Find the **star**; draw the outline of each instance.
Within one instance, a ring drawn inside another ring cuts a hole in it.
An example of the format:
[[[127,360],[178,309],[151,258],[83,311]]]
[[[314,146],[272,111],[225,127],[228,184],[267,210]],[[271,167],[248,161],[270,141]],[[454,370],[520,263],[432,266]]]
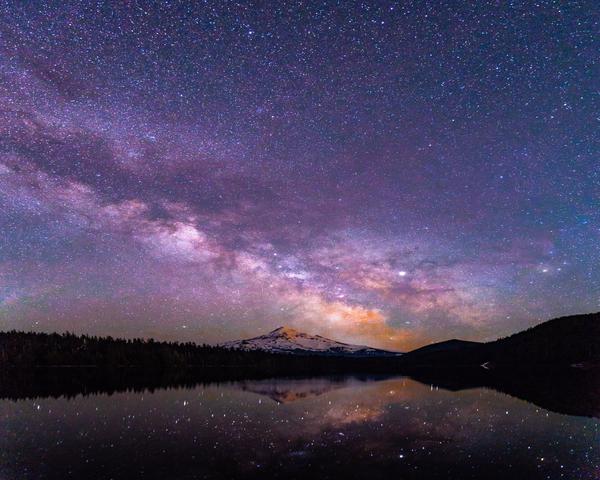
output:
[[[582,0],[559,10],[553,2],[451,5],[441,3],[317,2],[246,6],[227,2],[153,2],[142,7],[124,3],[114,7],[77,0],[68,3],[4,2],[0,7],[4,28],[0,48],[0,308],[3,329],[55,331],[213,343],[259,334],[288,322],[310,332],[354,343],[404,351],[446,338],[479,340],[533,326],[539,319],[597,310],[600,281],[598,238],[598,118],[596,78],[591,74],[599,46],[594,2]]]

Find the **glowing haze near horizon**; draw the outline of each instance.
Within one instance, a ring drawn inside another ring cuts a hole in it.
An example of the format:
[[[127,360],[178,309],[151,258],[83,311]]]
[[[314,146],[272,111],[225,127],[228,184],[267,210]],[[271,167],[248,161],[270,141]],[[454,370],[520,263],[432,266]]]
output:
[[[451,337],[490,340],[554,316],[600,310],[600,206],[598,24],[598,2],[476,2],[472,4],[433,2],[284,2],[265,4],[212,3],[68,2],[4,2],[0,8],[0,328],[215,342],[259,334],[284,324],[344,341],[401,349]]]

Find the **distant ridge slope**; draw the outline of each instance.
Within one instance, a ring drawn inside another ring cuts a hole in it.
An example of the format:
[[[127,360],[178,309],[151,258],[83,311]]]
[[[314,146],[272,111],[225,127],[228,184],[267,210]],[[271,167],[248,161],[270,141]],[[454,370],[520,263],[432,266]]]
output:
[[[537,364],[575,364],[600,363],[600,312],[591,314],[568,316],[550,320],[510,336],[486,343],[453,340],[430,345],[407,353],[402,357],[402,364],[409,365],[449,366],[454,365],[518,365],[524,367]]]
[[[400,356],[400,352],[393,352],[374,348],[363,345],[354,345],[336,341],[317,335],[310,335],[289,327],[284,326],[276,329],[266,334],[243,340],[231,341],[223,343],[219,346],[231,349],[249,351],[261,351],[273,353],[281,353],[311,355],[346,356]]]

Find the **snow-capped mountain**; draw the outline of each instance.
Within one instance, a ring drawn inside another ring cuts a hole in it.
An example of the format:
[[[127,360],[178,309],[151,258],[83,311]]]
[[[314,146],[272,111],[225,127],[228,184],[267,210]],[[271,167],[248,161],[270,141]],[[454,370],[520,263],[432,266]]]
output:
[[[257,350],[275,353],[350,356],[395,356],[402,354],[361,345],[348,344],[336,341],[317,335],[311,335],[300,332],[290,327],[280,327],[267,334],[248,339],[222,343],[221,346],[232,349],[251,350]]]

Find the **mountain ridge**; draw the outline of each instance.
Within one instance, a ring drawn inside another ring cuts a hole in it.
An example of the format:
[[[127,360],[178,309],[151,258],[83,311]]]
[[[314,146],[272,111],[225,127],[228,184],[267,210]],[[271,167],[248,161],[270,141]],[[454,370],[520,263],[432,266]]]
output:
[[[365,357],[380,356],[401,356],[402,352],[395,352],[362,345],[351,344],[334,340],[318,335],[313,335],[302,332],[288,326],[281,326],[265,334],[250,338],[225,342],[218,345],[227,349],[249,351],[262,351],[272,353],[278,353],[329,356],[361,356]]]

